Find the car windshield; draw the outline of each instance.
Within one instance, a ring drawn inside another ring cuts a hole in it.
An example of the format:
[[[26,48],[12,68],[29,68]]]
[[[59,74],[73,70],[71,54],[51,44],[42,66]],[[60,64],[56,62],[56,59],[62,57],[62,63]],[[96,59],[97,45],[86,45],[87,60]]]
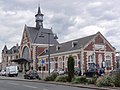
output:
[[[32,72],[31,70],[31,74],[37,74],[37,71],[33,70]]]
[[[89,69],[88,72],[95,72],[97,70],[93,69]]]

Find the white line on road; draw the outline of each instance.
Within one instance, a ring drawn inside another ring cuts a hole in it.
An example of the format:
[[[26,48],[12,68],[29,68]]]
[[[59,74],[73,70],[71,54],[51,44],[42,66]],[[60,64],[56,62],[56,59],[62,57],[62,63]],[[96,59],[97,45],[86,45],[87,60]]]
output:
[[[20,84],[8,82],[8,84],[17,85],[18,85]]]
[[[38,88],[38,87],[26,85],[23,85],[23,86],[31,88]]]
[[[42,89],[45,90],[49,90],[47,89]]]

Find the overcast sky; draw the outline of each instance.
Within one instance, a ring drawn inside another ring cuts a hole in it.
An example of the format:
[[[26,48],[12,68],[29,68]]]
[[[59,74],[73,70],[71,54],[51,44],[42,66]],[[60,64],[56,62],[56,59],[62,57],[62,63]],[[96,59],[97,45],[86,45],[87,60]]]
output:
[[[57,34],[59,38],[59,42],[62,42],[71,40],[83,37],[89,35],[97,33],[98,31],[102,33],[106,38],[117,50],[118,51],[120,51],[120,0],[0,0],[0,51],[2,50],[5,44],[10,48],[17,43],[19,43],[20,44],[24,27],[25,24],[29,26],[35,26],[35,17],[34,17],[37,12],[37,9],[40,1],[41,10],[44,15],[44,27],[49,28],[53,27],[53,32]]]

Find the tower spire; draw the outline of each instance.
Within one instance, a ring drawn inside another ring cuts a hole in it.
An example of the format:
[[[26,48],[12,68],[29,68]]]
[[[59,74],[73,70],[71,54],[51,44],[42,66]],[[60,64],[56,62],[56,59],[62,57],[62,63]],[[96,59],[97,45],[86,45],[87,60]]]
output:
[[[41,14],[40,5],[38,8],[38,14]]]
[[[40,5],[39,3],[38,10],[38,11],[36,15],[35,14],[36,22],[36,28],[38,29],[43,28],[43,16],[44,16],[41,12]]]

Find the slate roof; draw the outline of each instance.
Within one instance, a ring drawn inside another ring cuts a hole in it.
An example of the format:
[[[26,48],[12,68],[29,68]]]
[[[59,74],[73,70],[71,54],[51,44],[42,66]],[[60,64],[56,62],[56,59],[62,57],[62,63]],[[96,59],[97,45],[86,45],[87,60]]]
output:
[[[60,49],[58,50],[56,50],[56,46],[58,45],[51,46],[50,49],[50,54],[52,54],[64,52],[76,50],[83,48],[92,38],[93,40],[93,37],[97,34],[93,34],[95,35],[92,35],[85,37],[77,39],[63,43],[62,43],[57,46],[60,46]],[[73,48],[72,46],[72,42],[76,42],[76,44]],[[42,55],[47,55],[48,53],[43,52]]]
[[[48,34],[45,34],[45,33],[50,33],[53,34],[53,33],[51,29],[40,28],[40,29],[37,29],[36,27],[28,27],[28,26],[25,26],[26,28],[25,29],[28,33],[31,43],[35,43],[35,44],[48,44]],[[54,44],[55,45],[58,44],[58,41],[56,39],[54,39],[54,35],[50,35],[50,44]],[[41,35],[45,37],[41,37]],[[44,32],[46,32],[44,33]],[[43,33],[42,33],[43,32]]]
[[[7,54],[12,54],[20,52],[19,51],[20,46],[14,46],[9,50],[7,50]]]

